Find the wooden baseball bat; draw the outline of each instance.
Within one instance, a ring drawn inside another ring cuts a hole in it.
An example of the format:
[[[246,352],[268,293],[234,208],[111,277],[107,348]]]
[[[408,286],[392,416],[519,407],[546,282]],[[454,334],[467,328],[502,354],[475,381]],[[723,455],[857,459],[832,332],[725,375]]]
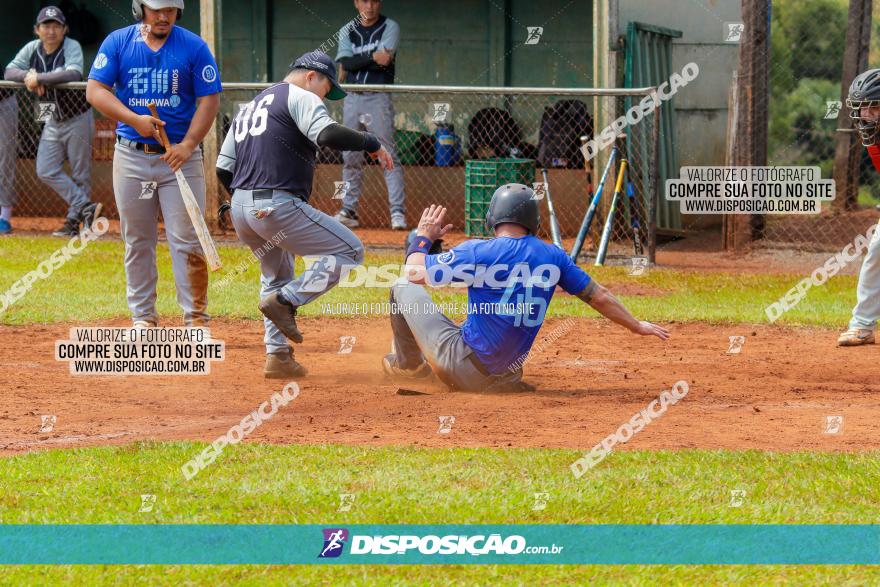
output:
[[[622,158],[612,201],[601,238],[597,255],[595,266],[603,266],[606,256],[618,203],[622,195],[625,173],[628,161]]]
[[[178,169],[175,174],[186,209],[206,258],[209,268],[213,271],[219,270],[222,266],[218,252],[209,231],[202,212],[182,170]],[[159,135],[163,146],[166,150],[170,150],[171,145],[165,130],[163,126],[158,126]],[[148,107],[153,117],[161,120],[154,102],[150,103]]]

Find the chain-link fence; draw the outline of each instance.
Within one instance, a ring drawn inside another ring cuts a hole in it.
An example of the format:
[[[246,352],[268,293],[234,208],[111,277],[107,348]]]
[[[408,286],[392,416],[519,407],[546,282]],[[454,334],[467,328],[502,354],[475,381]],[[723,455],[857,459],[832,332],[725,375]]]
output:
[[[853,132],[840,89],[846,46],[853,43],[853,34],[872,30],[880,15],[880,3],[874,2],[873,16],[869,13],[858,19],[850,13],[850,0],[773,0],[770,27],[768,112],[769,116],[768,165],[807,165],[820,167],[823,178],[835,177],[835,153],[840,134]],[[856,197],[845,202],[844,185],[838,180],[837,201],[825,204],[819,216],[766,215],[763,237],[756,244],[814,250],[835,250],[850,242],[855,234],[864,232],[877,218],[875,206],[880,205],[880,174],[876,171],[856,136],[847,150],[856,159],[858,188]],[[869,63],[876,67],[880,51],[880,35],[875,31],[870,41],[870,53],[859,69],[863,70]]]
[[[544,184],[552,201],[566,248],[577,233],[596,189],[609,147],[596,159],[585,160],[581,143],[603,130],[594,128],[596,120],[610,120],[625,110],[626,98],[646,96],[648,89],[620,90],[512,88],[470,88],[395,86],[378,88],[345,86],[349,92],[385,99],[393,112],[377,107],[355,108],[340,101],[326,101],[332,118],[347,125],[381,134],[381,125],[392,126],[398,161],[402,170],[407,222],[414,227],[423,209],[433,203],[446,205],[456,229],[466,229],[466,218],[486,213],[473,198],[477,190],[467,188],[469,161],[519,161],[519,175],[506,178],[528,184]],[[633,249],[633,224],[639,227],[639,238],[647,252],[649,248],[649,212],[656,201],[656,118],[647,116],[625,130],[626,136],[619,144],[629,163],[628,180],[618,206],[608,254],[630,254]],[[320,149],[311,203],[324,212],[335,214],[342,208],[344,196],[360,178],[362,182],[358,211],[360,226],[367,228],[389,228],[390,219],[389,192],[383,172],[369,157]],[[15,169],[16,216],[63,217],[66,205],[38,175],[36,161],[45,109],[37,98],[18,85],[3,83],[0,89],[10,94],[3,103],[18,113],[7,117],[18,121]],[[106,216],[116,216],[112,186],[112,159],[115,124],[96,113],[90,174],[92,200],[104,203]],[[235,115],[269,84],[229,83],[224,86],[218,123],[218,142],[222,143]],[[616,175],[616,165],[609,171],[599,208],[583,250],[595,250],[611,203]],[[543,237],[550,241],[551,233],[546,196],[541,203]],[[74,100],[84,100],[83,84],[71,84],[57,92],[70,94]],[[596,109],[608,108],[607,116],[600,116]]]

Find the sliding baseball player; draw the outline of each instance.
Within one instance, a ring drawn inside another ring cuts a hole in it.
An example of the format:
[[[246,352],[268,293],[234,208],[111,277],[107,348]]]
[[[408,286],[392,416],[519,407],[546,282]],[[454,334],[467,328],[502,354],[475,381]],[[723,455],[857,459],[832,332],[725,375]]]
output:
[[[392,158],[374,135],[349,129],[337,123],[330,117],[322,99],[338,100],[346,95],[337,82],[335,63],[327,54],[315,51],[303,55],[294,62],[283,81],[264,90],[238,112],[223,143],[217,163],[218,178],[233,195],[231,205],[232,220],[238,237],[253,250],[261,265],[261,300],[258,306],[264,317],[267,358],[264,374],[268,378],[292,378],[306,376],[307,370],[296,361],[288,339],[298,343],[304,339],[296,323],[297,309],[323,294],[338,283],[344,267],[360,264],[364,257],[364,246],[351,230],[338,221],[309,205],[318,146],[326,146],[338,150],[367,152],[386,169],[393,167]],[[294,255],[320,257],[304,274],[294,278]]]
[[[523,368],[557,285],[577,297],[607,318],[637,334],[667,339],[670,333],[660,326],[636,319],[608,290],[594,281],[559,248],[544,242],[536,236],[539,225],[538,201],[532,189],[522,184],[507,184],[497,189],[490,202],[486,223],[494,232],[494,238],[487,240],[470,240],[442,254],[430,254],[433,241],[443,237],[453,226],[445,222],[446,208],[434,205],[423,212],[417,234],[407,251],[408,283],[393,286],[391,323],[395,352],[383,358],[383,369],[392,377],[419,379],[429,377],[432,372],[452,389],[475,391],[534,391],[534,387],[522,380]],[[422,284],[445,285],[454,281],[467,283],[469,312],[466,320],[460,327],[441,313]]]
[[[114,190],[125,248],[125,266],[128,304],[136,327],[154,327],[159,322],[156,309],[158,214],[161,209],[171,256],[178,301],[184,312],[184,323],[188,326],[206,326],[209,320],[207,309],[208,270],[195,229],[188,215],[175,175],[175,170],[182,170],[203,212],[205,205],[205,185],[202,153],[199,145],[213,124],[219,109],[221,86],[217,65],[206,43],[197,35],[176,25],[184,7],[183,0],[134,0],[132,7],[137,24],[113,32],[105,39],[93,64],[87,87],[87,100],[105,116],[118,121],[113,166]],[[161,146],[157,125],[163,125],[172,144],[168,152]],[[150,116],[148,108],[149,103],[157,104],[160,119]]]

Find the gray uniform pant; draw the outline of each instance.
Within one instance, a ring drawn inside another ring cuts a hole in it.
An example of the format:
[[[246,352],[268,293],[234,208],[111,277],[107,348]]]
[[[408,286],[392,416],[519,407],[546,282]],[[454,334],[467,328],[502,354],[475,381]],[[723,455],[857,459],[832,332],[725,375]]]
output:
[[[17,96],[15,95],[0,100],[0,206],[14,206],[17,199],[14,185],[16,173],[18,116]]]
[[[278,291],[296,307],[305,305],[326,292],[338,283],[345,267],[362,263],[364,258],[364,246],[352,231],[333,218],[319,211],[286,191],[274,190],[272,199],[254,199],[252,190],[236,189],[233,195],[231,212],[234,228],[239,239],[251,248],[261,265],[261,298]],[[284,352],[290,348],[288,340],[269,319],[264,319],[265,333],[264,339],[267,353]],[[294,276],[294,255],[320,257],[299,277]]]
[[[861,268],[857,288],[857,303],[853,310],[849,328],[855,328],[873,330],[880,316],[880,227],[877,228],[868,247],[868,251]]]
[[[46,123],[41,136],[36,159],[36,175],[68,204],[67,219],[78,220],[83,207],[90,202],[92,146],[94,131],[93,111],[89,111],[60,122],[51,119]],[[72,173],[69,177],[64,171],[63,166],[65,159],[69,161]]]
[[[405,196],[403,171],[397,155],[394,134],[394,110],[390,95],[386,93],[358,93],[350,92],[344,100],[343,113],[343,124],[350,128],[370,132],[376,136],[392,157],[394,164],[394,170],[384,172],[388,195],[390,211],[405,213]],[[349,182],[348,189],[343,199],[343,208],[357,212],[363,184],[364,153],[360,151],[343,151],[343,182]]]
[[[400,366],[407,369],[415,368],[425,360],[430,364],[436,376],[448,386],[454,389],[473,391],[490,390],[494,388],[502,389],[521,380],[522,370],[501,375],[487,375],[480,371],[470,360],[474,352],[463,340],[460,328],[448,318],[432,300],[425,288],[420,285],[407,283],[393,286],[391,294],[392,311],[391,320],[395,352]]]
[[[113,163],[113,180],[116,204],[119,212],[122,237],[125,244],[125,265],[128,304],[134,320],[159,321],[155,306],[158,277],[157,265],[158,213],[161,208],[170,252],[178,302],[184,312],[184,321],[187,326],[204,326],[208,323],[207,302],[208,270],[197,235],[187,212],[174,174],[168,164],[157,155],[150,155],[127,146],[116,144]],[[198,147],[182,168],[201,210],[205,210],[205,184],[202,151]],[[145,182],[155,182],[155,190],[144,189]]]

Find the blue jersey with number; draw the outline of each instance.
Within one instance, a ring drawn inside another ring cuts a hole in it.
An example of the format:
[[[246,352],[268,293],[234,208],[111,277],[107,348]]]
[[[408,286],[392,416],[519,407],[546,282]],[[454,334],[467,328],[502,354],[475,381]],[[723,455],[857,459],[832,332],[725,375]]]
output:
[[[564,251],[533,236],[519,238],[501,237],[488,240],[470,240],[442,254],[426,256],[427,283],[432,285],[463,284],[468,286],[468,316],[461,329],[464,342],[473,349],[477,357],[490,373],[498,374],[517,369],[525,359],[543,322],[547,308],[557,285],[570,294],[578,294],[586,288],[591,279],[584,271],[575,265]]]
[[[161,119],[166,122],[165,129],[172,143],[179,143],[186,135],[196,109],[196,98],[222,92],[217,65],[206,43],[198,35],[178,26],[173,26],[163,46],[155,52],[144,41],[139,23],[113,32],[103,41],[88,78],[115,87],[116,96],[126,107],[139,114],[149,114],[148,103],[155,102]],[[157,144],[156,140],[150,137],[142,137],[134,128],[120,122],[117,127],[117,134],[122,137],[144,143]]]

